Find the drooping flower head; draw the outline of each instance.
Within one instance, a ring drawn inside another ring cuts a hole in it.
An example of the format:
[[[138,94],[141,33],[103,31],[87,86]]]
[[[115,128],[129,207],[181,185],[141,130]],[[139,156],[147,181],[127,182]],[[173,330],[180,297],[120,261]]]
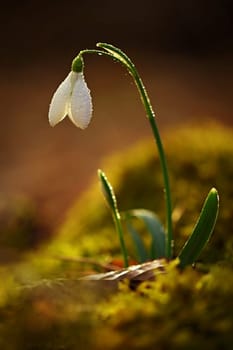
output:
[[[84,129],[88,126],[92,116],[92,101],[89,88],[88,88],[84,78],[83,69],[83,65],[81,57],[80,59],[75,61],[72,65],[72,70],[65,79],[59,86],[53,95],[49,109],[49,122],[51,126],[54,126],[68,116],[73,123],[79,128]]]

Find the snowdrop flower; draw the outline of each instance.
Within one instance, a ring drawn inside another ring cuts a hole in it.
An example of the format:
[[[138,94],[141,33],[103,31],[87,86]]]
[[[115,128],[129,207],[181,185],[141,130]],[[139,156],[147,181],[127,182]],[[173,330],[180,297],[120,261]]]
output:
[[[77,72],[72,70],[65,79],[59,86],[53,95],[49,109],[49,122],[51,126],[54,126],[68,116],[75,125],[81,129],[85,129],[88,125],[91,119],[92,115],[92,101],[91,97],[90,92],[85,81],[84,76],[82,71]]]

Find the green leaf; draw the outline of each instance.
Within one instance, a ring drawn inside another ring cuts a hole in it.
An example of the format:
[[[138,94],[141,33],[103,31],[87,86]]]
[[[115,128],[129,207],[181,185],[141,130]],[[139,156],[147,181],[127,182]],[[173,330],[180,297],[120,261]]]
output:
[[[130,219],[128,219],[127,222],[127,228],[131,236],[135,246],[137,255],[138,257],[138,261],[141,263],[145,262],[149,260],[149,257],[146,251],[146,249],[142,240],[139,234],[135,228],[133,226]]]
[[[103,171],[99,169],[98,172],[98,176],[100,180],[102,191],[105,198],[112,211],[115,211],[117,208],[117,203],[115,195],[112,187]]]
[[[136,218],[142,220],[145,225],[147,228],[152,238],[151,247],[151,259],[157,259],[163,257],[165,257],[165,232],[163,227],[157,216],[152,212],[148,210],[144,209],[136,209],[125,212],[125,216],[126,220],[128,219]]]
[[[217,190],[214,188],[212,188],[209,193],[206,199],[197,222],[192,233],[190,237],[185,244],[180,253],[178,257],[180,261],[180,267],[184,267],[191,264],[195,262],[210,238],[214,228],[217,219],[219,206],[219,198]]]

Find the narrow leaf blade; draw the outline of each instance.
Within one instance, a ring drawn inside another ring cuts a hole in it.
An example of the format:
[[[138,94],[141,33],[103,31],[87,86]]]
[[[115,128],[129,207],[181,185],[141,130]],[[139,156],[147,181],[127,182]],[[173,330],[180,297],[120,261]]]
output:
[[[144,209],[135,209],[126,212],[126,218],[136,218],[142,221],[145,225],[150,234],[152,239],[151,248],[151,259],[157,259],[165,256],[165,232],[163,227],[157,216],[152,212],[148,210]]]
[[[210,238],[214,228],[217,219],[219,206],[219,198],[217,190],[214,188],[212,188],[209,193],[202,208],[200,215],[192,233],[190,237],[182,249],[179,255],[180,265],[182,268],[195,262],[205,246]]]
[[[136,250],[137,258],[138,256],[138,261],[141,263],[145,262],[149,260],[149,256],[148,255],[144,244],[142,239],[137,231],[131,223],[129,219],[127,222],[127,228],[130,234],[134,244]]]

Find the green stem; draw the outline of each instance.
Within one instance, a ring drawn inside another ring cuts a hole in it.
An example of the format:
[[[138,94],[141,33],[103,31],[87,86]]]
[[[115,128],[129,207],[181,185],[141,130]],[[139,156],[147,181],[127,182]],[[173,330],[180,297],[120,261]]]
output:
[[[102,43],[98,43],[97,46],[106,50],[107,52],[100,50],[82,50],[72,63],[72,67],[76,66],[75,65],[75,60],[80,58],[84,53],[93,53],[101,55],[106,55],[116,60],[124,65],[132,76],[138,90],[148,118],[158,150],[162,171],[164,183],[165,198],[166,206],[166,224],[167,228],[166,247],[166,257],[170,259],[172,256],[173,241],[172,224],[172,206],[170,186],[167,164],[164,150],[159,131],[156,123],[155,116],[151,103],[144,85],[137,70],[135,66],[128,56],[119,49],[111,45]]]
[[[167,237],[166,235],[166,258],[172,258],[173,239],[172,228],[172,206],[170,186],[168,172],[167,164],[164,150],[159,131],[156,123],[155,116],[151,103],[144,85],[137,70],[135,66],[128,56],[119,49],[109,44],[100,43],[96,46],[103,48],[113,54],[113,56],[124,64],[133,78],[140,95],[143,104],[152,129],[153,134],[158,150],[162,171],[164,182],[166,209]]]
[[[140,77],[134,66],[133,66],[132,74],[134,78],[136,85],[138,89],[149,120],[150,124],[154,137],[158,150],[162,171],[164,183],[165,196],[166,206],[167,233],[166,242],[166,258],[172,258],[173,239],[172,228],[172,206],[170,186],[167,164],[164,150],[159,131],[157,126],[153,109],[148,96],[146,90]]]

